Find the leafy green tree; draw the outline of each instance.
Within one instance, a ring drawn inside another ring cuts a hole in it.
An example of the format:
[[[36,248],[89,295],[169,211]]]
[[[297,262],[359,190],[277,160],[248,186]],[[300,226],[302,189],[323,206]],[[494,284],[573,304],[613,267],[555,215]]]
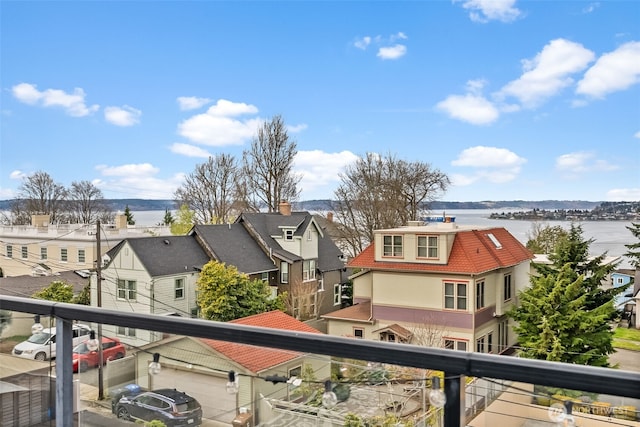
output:
[[[74,296],[71,302],[75,304],[86,305],[91,305],[90,284],[87,284],[83,289],[78,295]]]
[[[216,261],[210,261],[203,268],[197,281],[197,302],[203,318],[219,321],[227,321],[273,310],[280,310],[284,311],[286,295],[282,294],[275,298],[271,298],[271,293],[268,285],[260,280],[250,280],[247,275],[239,272],[235,266],[227,266]]]
[[[632,234],[637,240],[635,243],[627,244],[624,246],[629,250],[624,254],[630,261],[631,265],[635,268],[640,268],[640,223],[632,223],[632,225],[626,227]]]
[[[124,211],[124,215],[126,216],[127,225],[135,225],[135,220],[131,211],[128,205],[127,204]]]
[[[562,226],[558,225],[554,226],[546,225],[537,222],[533,224],[531,232],[527,234],[528,240],[526,244],[527,249],[536,254],[551,254],[555,251],[556,247],[561,240],[568,238],[569,233]]]
[[[74,295],[72,286],[66,282],[62,281],[53,281],[49,286],[45,288],[40,291],[33,294],[32,297],[38,299],[53,301],[70,303],[73,302]]]
[[[569,262],[561,268],[546,275],[531,276],[531,287],[519,294],[520,305],[509,311],[508,315],[518,323],[513,327],[519,338],[520,355],[529,358],[605,367],[609,366],[608,355],[614,352],[612,344],[613,333],[609,325],[609,320],[615,310],[611,300],[597,307],[589,308],[589,298],[584,275],[576,273]]]
[[[171,222],[170,230],[173,235],[184,235],[191,230],[194,224],[195,215],[194,211],[190,210],[186,204],[182,204],[180,208],[177,213],[177,218],[172,224]]]

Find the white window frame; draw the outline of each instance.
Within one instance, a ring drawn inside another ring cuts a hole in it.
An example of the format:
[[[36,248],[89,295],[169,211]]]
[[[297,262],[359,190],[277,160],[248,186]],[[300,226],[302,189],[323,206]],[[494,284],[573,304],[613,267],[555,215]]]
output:
[[[261,281],[265,283],[269,283],[269,272],[265,272],[261,273]]]
[[[444,296],[444,309],[447,310],[468,311],[468,283],[466,282],[444,281],[444,288],[443,292]],[[448,307],[447,304],[448,300],[452,302],[452,307]],[[460,293],[461,287],[464,287],[464,293]],[[447,285],[451,285],[451,289],[447,289],[450,287]]]
[[[315,280],[316,278],[316,261],[315,259],[312,259],[308,260],[304,260],[303,263],[303,282]]]
[[[338,283],[334,284],[333,296],[333,300],[334,306],[340,305],[341,304],[342,294],[342,285]]]
[[[289,264],[285,261],[281,261],[280,266],[280,282],[284,284],[288,284],[289,272]]]
[[[498,353],[505,351],[508,347],[508,319],[498,323]]]
[[[174,283],[174,298],[177,300],[181,300],[185,298],[186,294],[186,282],[185,278],[181,277],[182,278],[175,278]]]
[[[486,336],[487,336],[487,344],[486,342],[487,353],[493,353],[494,351],[493,334],[493,330],[492,332],[488,332]]]
[[[116,329],[116,334],[120,336],[122,336],[136,338],[136,330],[137,329],[123,326],[117,326]]]
[[[311,230],[307,230],[307,241],[312,241],[312,234]]]
[[[353,334],[354,338],[359,339],[364,339],[364,328],[354,327],[353,328]],[[359,332],[359,336],[358,334]]]
[[[24,259],[28,259],[28,246],[24,245],[22,246],[21,247],[21,258]]]
[[[6,245],[6,257],[9,258],[13,258],[13,246],[11,245]]]
[[[616,279],[616,283],[619,285],[624,284],[624,279],[621,277],[617,277]]]
[[[292,229],[285,229],[284,232],[284,240],[288,241],[292,241],[294,236],[294,230]]]
[[[403,235],[395,234],[382,235],[383,248],[382,255],[384,257],[392,257],[399,258],[403,257]]]
[[[60,261],[63,262],[68,262],[68,249],[66,248],[61,248],[60,251]]]
[[[78,249],[78,263],[83,264],[86,262],[86,250],[84,249]]]
[[[135,280],[117,279],[117,299],[119,300],[136,301],[137,297],[137,284]]]
[[[486,351],[486,336],[484,335],[476,339],[476,352],[479,353],[485,353]]]
[[[418,235],[416,240],[417,242],[417,258],[426,258],[433,259],[438,258],[438,237],[431,235]]]
[[[444,338],[444,348],[447,349],[451,349],[459,351],[465,351],[466,353],[468,346],[468,341],[466,340],[454,338]]]

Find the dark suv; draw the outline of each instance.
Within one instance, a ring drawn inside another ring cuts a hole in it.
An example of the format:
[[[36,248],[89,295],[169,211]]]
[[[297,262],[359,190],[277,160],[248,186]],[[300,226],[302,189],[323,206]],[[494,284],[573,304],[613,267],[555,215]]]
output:
[[[196,399],[186,394],[175,389],[160,389],[158,390],[148,391],[133,395],[123,395],[113,407],[113,411],[120,419],[140,421],[146,422],[154,420],[160,420],[168,427],[184,427],[199,426],[202,421],[202,411],[201,406]]]

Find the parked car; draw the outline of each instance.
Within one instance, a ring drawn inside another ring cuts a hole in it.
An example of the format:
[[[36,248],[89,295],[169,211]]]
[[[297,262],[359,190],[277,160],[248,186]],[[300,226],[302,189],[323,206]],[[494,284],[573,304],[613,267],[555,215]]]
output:
[[[199,426],[202,422],[202,409],[200,403],[194,398],[183,392],[173,389],[159,389],[151,391],[142,391],[139,393],[124,394],[112,408],[113,411],[119,419],[147,422],[154,420],[162,421],[168,427],[182,427]]]
[[[73,372],[84,372],[90,367],[97,367],[99,364],[99,354],[98,350],[90,350],[87,345],[86,341],[76,346],[73,350]],[[102,342],[103,364],[109,361],[123,358],[126,354],[126,349],[119,339],[103,337]]]
[[[29,359],[41,360],[42,361],[49,359],[55,358],[56,354],[56,327],[52,328],[46,328],[39,332],[32,335],[27,340],[20,343],[15,346],[12,351],[13,355]],[[89,326],[82,324],[75,324],[72,326],[73,336],[72,341],[74,347],[89,339],[89,335],[91,330]]]

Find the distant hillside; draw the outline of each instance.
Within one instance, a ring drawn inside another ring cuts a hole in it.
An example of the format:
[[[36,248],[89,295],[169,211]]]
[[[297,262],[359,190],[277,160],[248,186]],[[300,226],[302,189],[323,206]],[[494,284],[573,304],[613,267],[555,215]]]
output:
[[[431,203],[429,209],[434,211],[460,209],[501,209],[505,208],[534,209],[544,209],[548,210],[559,209],[575,209],[588,210],[599,206],[604,202],[598,202],[574,200],[552,200],[534,201],[513,200],[509,201],[491,201],[471,202],[437,201]],[[138,211],[173,210],[178,208],[173,200],[157,199],[108,199],[107,202],[113,211],[123,211],[127,205],[132,212]],[[331,210],[332,200],[327,199],[323,200],[308,200],[294,203],[294,209],[298,210],[317,211]],[[0,201],[0,210],[9,210],[12,202],[11,200]]]

